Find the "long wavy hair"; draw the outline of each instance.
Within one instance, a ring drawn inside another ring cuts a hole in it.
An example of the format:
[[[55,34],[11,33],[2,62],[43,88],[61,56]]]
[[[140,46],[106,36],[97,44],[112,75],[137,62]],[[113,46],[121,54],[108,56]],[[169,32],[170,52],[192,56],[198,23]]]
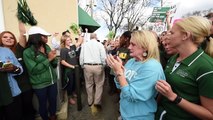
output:
[[[67,36],[66,33],[70,34],[69,30],[65,30],[67,31],[62,32],[62,35],[60,40],[60,44],[61,48],[65,48],[65,43],[67,38],[71,36]]]
[[[7,46],[5,46],[2,42],[2,38],[4,34],[8,33],[12,35],[14,39],[14,43],[11,47],[10,45],[9,47],[13,52],[14,54],[16,50],[17,40],[15,36],[12,32],[8,31],[3,31],[2,33],[1,31],[0,38],[0,46],[4,47],[8,47]]]
[[[120,40],[119,48],[120,47],[128,48],[126,47],[128,47],[130,43],[131,35],[132,32],[130,31],[126,31],[121,35]]]

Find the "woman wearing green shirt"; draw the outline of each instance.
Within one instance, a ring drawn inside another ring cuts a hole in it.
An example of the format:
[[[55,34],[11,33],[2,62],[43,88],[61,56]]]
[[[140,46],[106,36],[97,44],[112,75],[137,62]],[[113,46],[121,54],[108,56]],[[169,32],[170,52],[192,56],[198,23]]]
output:
[[[168,46],[177,50],[177,54],[170,58],[166,67],[165,72],[166,77],[166,81],[161,80],[157,81],[156,88],[163,96],[159,104],[158,110],[156,115],[156,119],[171,120],[195,120],[199,119],[212,120],[213,118],[213,84],[213,59],[209,56],[201,49],[199,49],[199,45],[204,41],[205,36],[209,36],[211,24],[210,21],[202,17],[193,16],[181,20],[175,23],[169,33],[167,42]],[[213,40],[211,37],[209,40]]]
[[[36,26],[34,26],[29,29],[28,34],[29,35],[28,40],[27,46],[23,54],[24,61],[26,65],[29,75],[30,81],[32,85],[32,87],[38,99],[39,103],[39,113],[43,120],[48,120],[48,111],[50,116],[50,120],[56,120],[56,115],[57,87],[57,78],[56,71],[53,69],[57,67],[56,51],[51,49],[47,44],[48,36],[50,36],[51,35],[41,28]],[[47,107],[48,104],[48,109]]]

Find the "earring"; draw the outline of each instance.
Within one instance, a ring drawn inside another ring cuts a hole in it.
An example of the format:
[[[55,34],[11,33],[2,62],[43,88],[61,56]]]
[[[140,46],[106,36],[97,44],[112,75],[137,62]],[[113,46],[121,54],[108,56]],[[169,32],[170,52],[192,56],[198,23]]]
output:
[[[143,57],[145,57],[149,54],[147,52],[143,52],[142,56],[143,54]]]

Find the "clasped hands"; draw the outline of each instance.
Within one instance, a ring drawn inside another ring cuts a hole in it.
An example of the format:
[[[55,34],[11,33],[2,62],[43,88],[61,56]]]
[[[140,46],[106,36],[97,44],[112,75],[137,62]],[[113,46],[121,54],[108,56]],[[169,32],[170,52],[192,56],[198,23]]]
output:
[[[113,69],[113,70],[116,74],[119,73],[124,73],[124,66],[121,64],[123,63],[121,59],[117,56],[113,56],[110,54],[108,54],[106,60],[108,66]]]

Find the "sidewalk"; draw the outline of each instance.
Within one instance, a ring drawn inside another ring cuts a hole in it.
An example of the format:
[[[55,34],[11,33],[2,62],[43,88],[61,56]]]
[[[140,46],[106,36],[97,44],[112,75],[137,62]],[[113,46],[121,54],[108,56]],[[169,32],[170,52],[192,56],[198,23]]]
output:
[[[66,120],[117,120],[117,119],[119,116],[118,106],[119,108],[119,102],[115,102],[118,101],[118,98],[116,94],[113,94],[111,97],[108,93],[108,87],[109,87],[107,83],[109,81],[105,81],[103,97],[102,102],[102,111],[100,112],[95,116],[92,115],[91,110],[91,109],[88,105],[87,100],[87,96],[84,85],[82,88],[82,95],[81,93],[82,99],[82,110],[80,111],[77,110],[77,105],[68,105],[68,119]]]

